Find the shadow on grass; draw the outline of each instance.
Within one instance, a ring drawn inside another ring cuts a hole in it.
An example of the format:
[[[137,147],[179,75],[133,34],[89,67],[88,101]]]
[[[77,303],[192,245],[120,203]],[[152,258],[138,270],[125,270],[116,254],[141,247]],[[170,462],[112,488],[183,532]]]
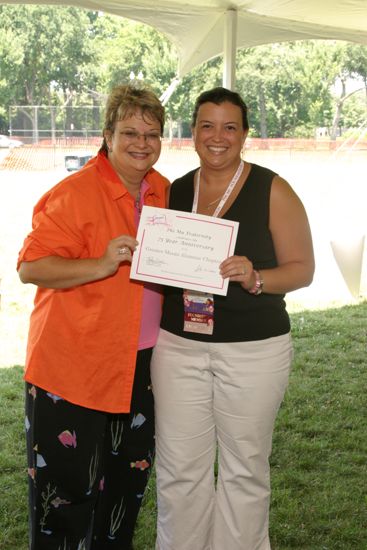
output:
[[[366,337],[367,301],[357,305],[319,311],[305,311],[291,315],[295,356],[288,390],[277,419],[271,460],[272,474],[272,498],[270,520],[272,550],[298,549],[313,550],[364,550],[367,546],[365,523],[366,498],[365,493],[367,444],[365,415],[366,407],[365,390],[367,386],[366,361]],[[27,531],[26,506],[26,468],[24,435],[22,366],[0,369],[1,432],[0,437],[0,485],[4,494],[0,501],[0,547],[4,550],[26,550]],[[155,480],[153,473],[146,493],[135,537],[135,550],[154,550],[156,513]]]

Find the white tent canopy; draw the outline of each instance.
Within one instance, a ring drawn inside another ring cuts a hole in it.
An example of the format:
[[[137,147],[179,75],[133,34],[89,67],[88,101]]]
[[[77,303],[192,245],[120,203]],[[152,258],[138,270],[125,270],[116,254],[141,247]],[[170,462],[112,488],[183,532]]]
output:
[[[236,47],[249,47],[269,43],[293,40],[316,39],[336,39],[367,44],[367,0],[63,0],[26,0],[22,2],[11,0],[4,2],[0,0],[0,4],[36,4],[73,5],[93,10],[99,10],[148,24],[164,33],[176,46],[179,58],[179,76],[183,76],[197,65],[224,52],[225,65],[224,84],[231,88],[234,81],[234,62]]]

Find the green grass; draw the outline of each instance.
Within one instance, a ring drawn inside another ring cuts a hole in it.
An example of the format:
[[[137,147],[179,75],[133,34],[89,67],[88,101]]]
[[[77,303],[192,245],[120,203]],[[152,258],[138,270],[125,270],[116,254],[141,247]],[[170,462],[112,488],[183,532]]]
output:
[[[367,302],[357,306],[351,306],[319,312],[305,312],[292,316],[295,351],[295,358],[289,389],[278,417],[274,438],[271,462],[273,470],[273,490],[271,516],[271,532],[274,549],[298,548],[328,550],[367,549],[366,512],[366,467],[367,453],[366,430],[366,400]]]
[[[24,399],[24,385],[22,379],[23,368],[17,366],[12,368],[0,369],[0,416],[1,420],[0,441],[0,489],[1,493],[0,504],[0,550],[25,550],[27,519],[26,509],[27,503],[26,457],[25,450],[23,403]]]
[[[366,470],[367,450],[366,427],[367,301],[357,305],[319,311],[307,311],[291,314],[295,351],[295,356],[289,388],[277,419],[271,460],[272,470],[272,500],[270,522],[272,550],[298,549],[313,550],[365,550],[367,546],[367,523]],[[1,550],[26,550],[27,530],[26,466],[23,427],[23,394],[22,367],[0,369],[0,412],[1,416],[0,447],[0,546]],[[151,477],[135,537],[135,550],[154,550],[156,512],[154,476]]]

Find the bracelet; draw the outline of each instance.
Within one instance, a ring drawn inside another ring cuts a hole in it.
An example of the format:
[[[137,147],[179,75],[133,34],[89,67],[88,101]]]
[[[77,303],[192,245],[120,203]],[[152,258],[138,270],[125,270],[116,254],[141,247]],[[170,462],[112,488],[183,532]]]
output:
[[[251,294],[256,295],[256,296],[261,294],[263,289],[264,282],[262,278],[260,273],[256,270],[254,270],[255,278],[255,282],[254,286],[250,289],[247,291]]]

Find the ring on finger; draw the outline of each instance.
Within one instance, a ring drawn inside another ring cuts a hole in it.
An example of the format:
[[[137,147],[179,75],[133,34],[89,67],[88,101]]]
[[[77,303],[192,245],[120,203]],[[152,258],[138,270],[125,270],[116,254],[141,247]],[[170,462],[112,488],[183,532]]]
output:
[[[129,248],[125,246],[118,249],[118,254],[123,255],[123,254],[127,254],[129,252]]]

